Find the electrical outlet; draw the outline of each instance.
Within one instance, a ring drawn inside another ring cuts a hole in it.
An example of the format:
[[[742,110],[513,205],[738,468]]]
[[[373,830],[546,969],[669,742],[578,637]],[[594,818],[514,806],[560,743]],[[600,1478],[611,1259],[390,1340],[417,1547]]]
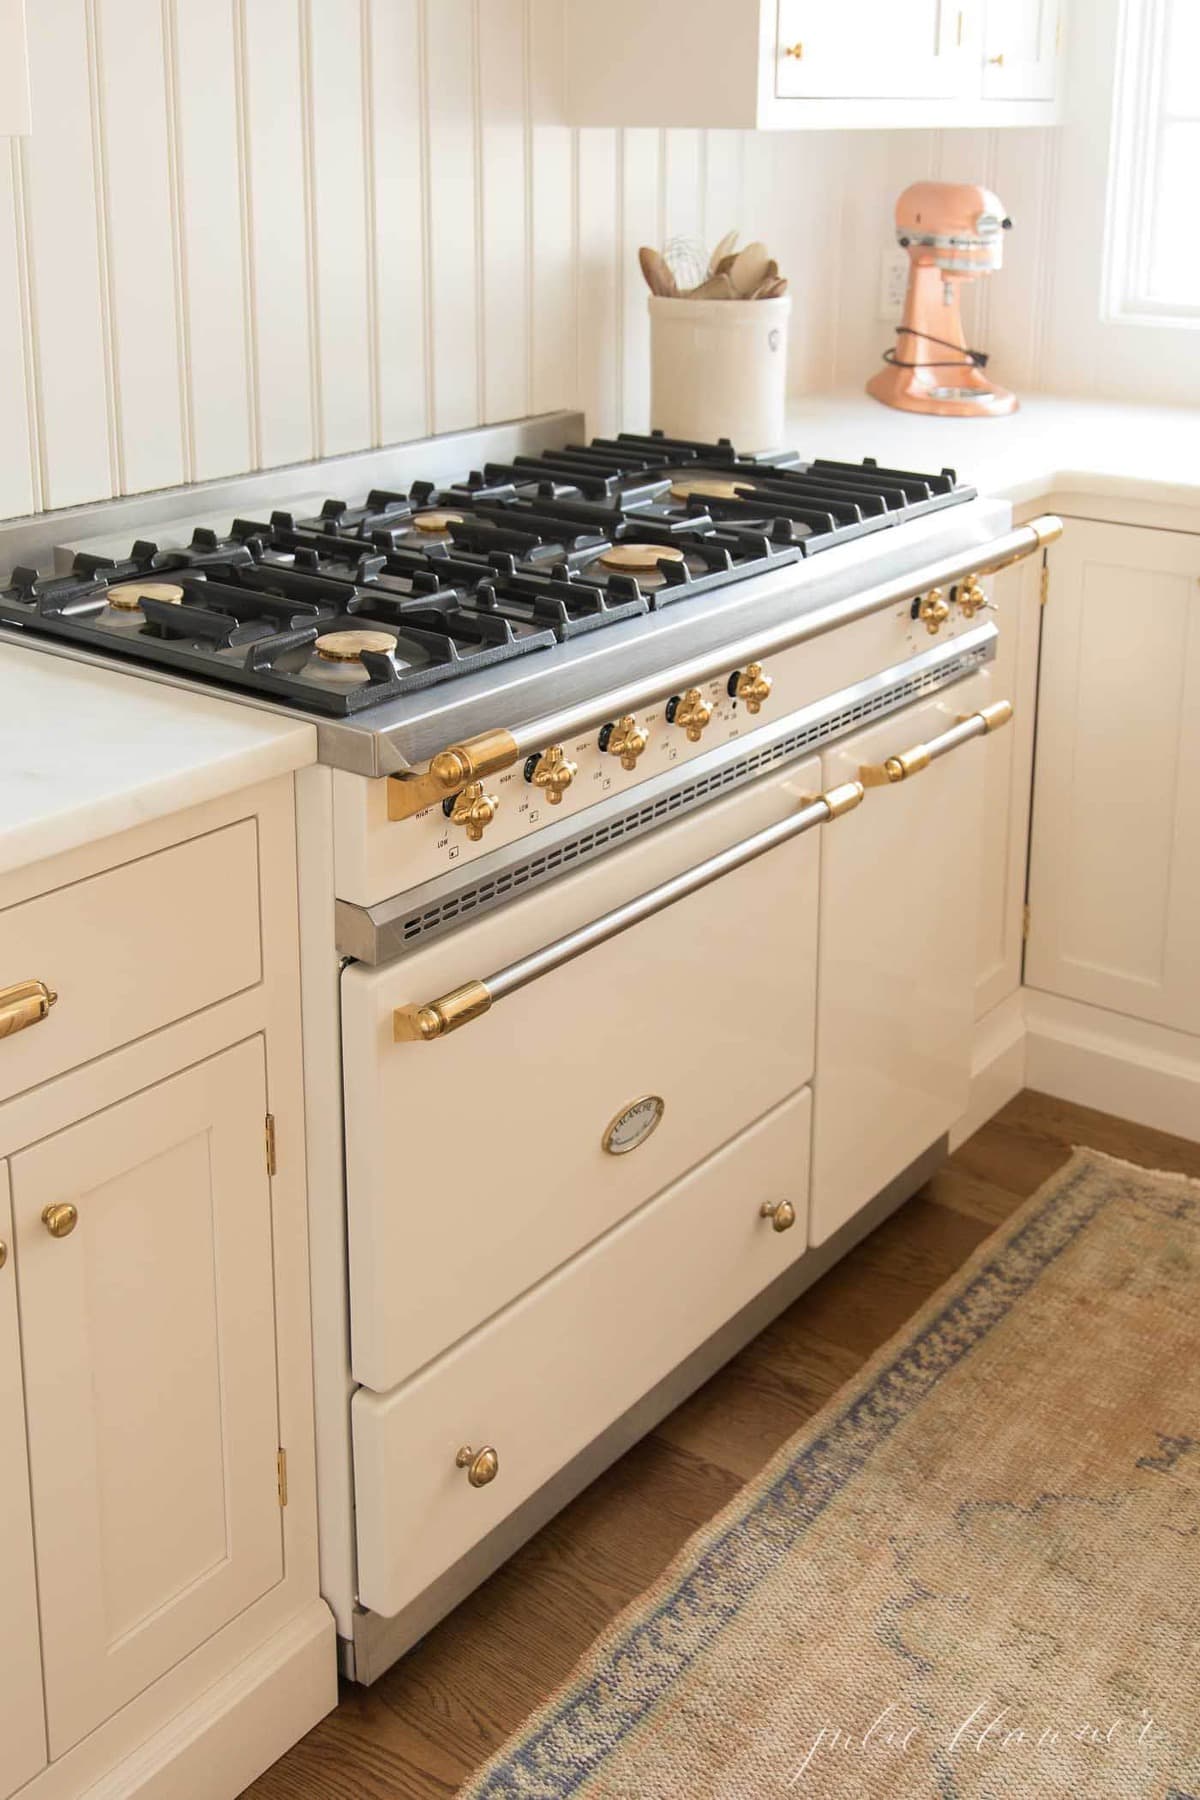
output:
[[[879,317],[885,322],[898,323],[902,316],[907,289],[909,269],[909,259],[905,250],[897,246],[882,251],[880,270]]]

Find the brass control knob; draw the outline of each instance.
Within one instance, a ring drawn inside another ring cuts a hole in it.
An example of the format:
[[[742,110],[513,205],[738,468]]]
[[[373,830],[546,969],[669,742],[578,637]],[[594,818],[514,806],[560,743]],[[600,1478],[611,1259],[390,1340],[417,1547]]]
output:
[[[43,1222],[51,1236],[57,1239],[65,1238],[73,1232],[78,1222],[77,1208],[70,1202],[58,1202],[46,1206],[41,1215]]]
[[[547,748],[540,756],[529,758],[525,766],[526,779],[543,791],[549,804],[554,805],[560,804],[564,794],[570,786],[578,772],[578,766],[575,762],[568,760],[562,747],[555,745]]]
[[[979,577],[975,574],[971,574],[966,577],[957,590],[957,603],[963,616],[970,620],[979,611],[987,608],[990,604]]]
[[[745,670],[736,672],[730,677],[728,691],[733,698],[744,702],[749,713],[757,714],[770,694],[774,679],[764,673],[760,663],[751,662]]]
[[[920,601],[915,616],[925,624],[927,632],[935,636],[950,615],[950,608],[945,599],[942,588],[933,587]]]
[[[464,1445],[458,1451],[455,1459],[456,1467],[466,1470],[469,1484],[475,1488],[481,1488],[491,1483],[499,1474],[499,1460],[497,1451],[492,1446],[486,1446],[475,1453],[469,1445]]]
[[[605,726],[600,735],[599,746],[602,751],[618,756],[625,771],[634,770],[648,743],[648,735],[637,723],[632,715],[624,715],[613,724]]]
[[[683,695],[672,698],[666,708],[667,721],[682,728],[690,741],[698,742],[712,718],[713,707],[703,698],[699,688],[689,688]]]
[[[774,1232],[781,1233],[791,1229],[796,1224],[796,1213],[793,1204],[785,1199],[777,1202],[764,1201],[760,1208],[760,1215],[765,1219],[770,1219]]]
[[[497,797],[485,793],[481,782],[471,782],[454,798],[443,803],[443,809],[452,824],[465,828],[467,836],[471,841],[480,841],[487,827],[494,819],[500,803]]]

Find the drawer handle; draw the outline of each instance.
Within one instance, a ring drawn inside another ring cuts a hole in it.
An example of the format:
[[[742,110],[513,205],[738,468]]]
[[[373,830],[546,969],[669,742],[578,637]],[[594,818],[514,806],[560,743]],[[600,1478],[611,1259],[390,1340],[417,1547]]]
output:
[[[77,1208],[69,1201],[49,1204],[42,1212],[42,1220],[50,1235],[57,1239],[65,1238],[73,1232],[78,1222]]]
[[[796,1224],[796,1213],[793,1204],[785,1199],[777,1202],[764,1201],[760,1208],[760,1215],[765,1219],[770,1219],[774,1232],[781,1233],[789,1230]]]
[[[923,771],[935,760],[964,743],[998,729],[1008,723],[1014,715],[1010,701],[1002,700],[961,718],[951,727],[926,743],[918,743],[876,765],[860,766],[858,778],[864,787],[878,787],[901,782]]]
[[[780,844],[855,808],[863,800],[864,788],[858,781],[850,781],[804,801],[796,813],[719,853],[482,980],[473,980],[432,1001],[393,1009],[393,1037],[395,1042],[432,1042],[487,1012],[498,1000],[616,936]]]
[[[469,1484],[474,1488],[482,1488],[494,1481],[500,1471],[498,1454],[494,1447],[486,1446],[476,1452],[467,1444],[458,1449],[455,1460],[457,1468],[466,1470]]]
[[[800,608],[785,620],[633,682],[598,699],[592,697],[514,725],[510,730],[494,730],[460,742],[434,754],[425,768],[407,767],[386,777],[386,808],[389,821],[405,820],[459,792],[467,784],[497,774],[549,744],[564,744],[617,718],[632,717],[642,709],[715,679],[728,680],[729,670],[762,661],[815,635],[812,613]],[[1062,536],[1063,524],[1058,516],[1046,513],[992,541],[981,562],[975,549],[869,588],[855,605],[817,628],[821,632],[917,599],[934,585],[951,586],[972,573],[983,576],[1008,567],[1045,548]]]
[[[12,1035],[45,1019],[59,996],[43,982],[35,979],[23,981],[0,990],[0,1038]]]

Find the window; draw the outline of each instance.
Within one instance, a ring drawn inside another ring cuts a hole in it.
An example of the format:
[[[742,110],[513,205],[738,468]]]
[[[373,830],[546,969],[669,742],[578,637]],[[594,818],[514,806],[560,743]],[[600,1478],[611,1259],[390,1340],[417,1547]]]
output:
[[[1112,320],[1200,326],[1200,233],[1197,229],[1197,173],[1200,169],[1200,3],[1196,0],[1122,0],[1122,20],[1118,43],[1110,175],[1106,267],[1107,314]]]

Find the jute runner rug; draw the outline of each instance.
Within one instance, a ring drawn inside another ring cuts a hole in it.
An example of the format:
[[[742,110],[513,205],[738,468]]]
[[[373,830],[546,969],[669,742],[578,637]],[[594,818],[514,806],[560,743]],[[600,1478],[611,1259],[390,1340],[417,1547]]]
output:
[[[620,1617],[551,1700],[464,1791],[470,1799],[767,1800],[773,1795],[853,1800],[1200,1800],[1200,1185],[1081,1150],[676,1559],[657,1584]]]

